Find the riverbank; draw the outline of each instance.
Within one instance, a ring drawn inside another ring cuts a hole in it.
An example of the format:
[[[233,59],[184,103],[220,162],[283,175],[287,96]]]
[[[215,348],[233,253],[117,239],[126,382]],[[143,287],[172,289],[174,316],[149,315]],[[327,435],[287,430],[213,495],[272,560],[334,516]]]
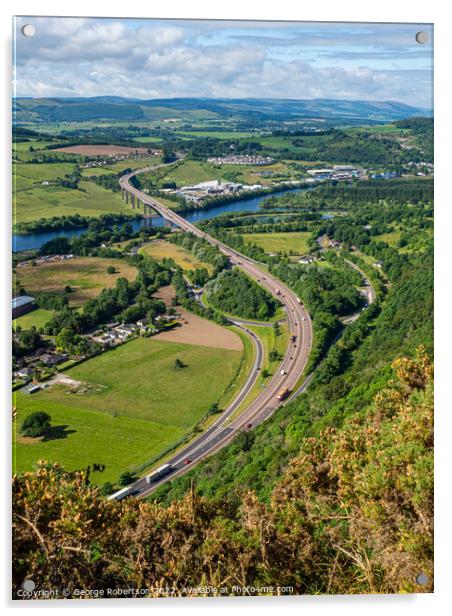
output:
[[[224,203],[219,205],[213,205],[207,209],[194,209],[183,214],[185,219],[189,222],[195,224],[204,220],[217,217],[228,213],[251,212],[256,212],[261,210],[261,202],[268,196],[268,192],[262,195],[251,195],[248,197],[236,199],[228,203]],[[87,231],[88,225],[84,227],[43,232],[13,235],[13,252],[21,252],[25,250],[35,250],[39,248],[48,241],[57,237],[78,237]],[[135,217],[130,216],[130,221],[134,230],[136,231],[142,228],[151,227],[162,227],[169,224],[161,216],[157,215],[145,219],[140,217],[135,214]],[[297,192],[307,189],[303,187],[295,187],[271,192],[273,196],[277,196],[291,192]],[[130,222],[127,218],[126,222]]]

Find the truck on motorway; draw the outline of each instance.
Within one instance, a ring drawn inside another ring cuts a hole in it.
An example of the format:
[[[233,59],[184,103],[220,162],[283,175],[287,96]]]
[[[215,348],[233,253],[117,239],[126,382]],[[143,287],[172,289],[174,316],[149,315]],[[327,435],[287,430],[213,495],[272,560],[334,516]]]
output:
[[[157,469],[151,473],[147,475],[145,479],[146,483],[150,484],[157,481],[175,470],[171,464],[164,464]]]
[[[277,400],[280,401],[284,400],[289,395],[290,391],[287,387],[281,390],[280,391],[277,396]]]
[[[114,500],[119,501],[130,496],[131,496],[135,495],[139,493],[139,490],[134,486],[128,486],[108,496],[107,500]]]

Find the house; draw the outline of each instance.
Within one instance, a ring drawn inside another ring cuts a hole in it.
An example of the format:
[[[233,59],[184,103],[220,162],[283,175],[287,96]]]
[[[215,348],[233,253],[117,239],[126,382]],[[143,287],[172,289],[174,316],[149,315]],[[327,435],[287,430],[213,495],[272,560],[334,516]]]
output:
[[[67,360],[68,356],[67,354],[61,354],[57,353],[53,354],[45,353],[45,354],[40,355],[39,360],[47,366],[52,367],[66,360]]]
[[[315,257],[308,255],[304,255],[306,256],[302,256],[298,261],[298,263],[305,264],[309,264],[313,263],[316,259]]]
[[[33,375],[33,370],[30,366],[26,366],[24,367],[19,369],[15,374],[19,377],[24,379],[27,378],[31,378]]]
[[[19,296],[12,299],[12,319],[15,319],[22,315],[27,313],[35,309],[36,307],[35,301],[33,297],[25,295]]]
[[[24,391],[29,394],[31,394],[35,393],[41,389],[40,385],[32,384],[24,388]]]
[[[110,332],[115,338],[120,340],[124,340],[132,336],[137,330],[137,326],[133,324],[129,324],[125,325],[124,324],[116,327]]]
[[[116,339],[114,334],[110,332],[103,335],[99,338],[100,341],[105,347],[110,346],[114,343],[115,339]]]
[[[137,321],[137,326],[141,328],[146,326],[148,324],[148,320],[145,318],[144,318]]]

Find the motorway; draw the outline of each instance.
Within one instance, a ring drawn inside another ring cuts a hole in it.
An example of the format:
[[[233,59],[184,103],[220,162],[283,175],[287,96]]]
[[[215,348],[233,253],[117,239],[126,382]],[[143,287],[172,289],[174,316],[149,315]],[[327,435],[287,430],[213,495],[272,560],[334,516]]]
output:
[[[153,197],[149,196],[133,186],[130,182],[132,177],[144,170],[139,170],[119,178],[121,188],[157,212],[172,224],[205,240],[216,247],[229,258],[231,264],[241,269],[263,287],[282,304],[285,311],[290,333],[289,343],[285,354],[278,369],[266,386],[239,416],[231,419],[231,416],[251,390],[258,375],[259,368],[262,364],[262,346],[258,337],[242,323],[236,323],[252,338],[256,349],[254,366],[245,385],[229,408],[214,422],[210,428],[165,462],[175,468],[171,474],[151,484],[147,484],[144,478],[131,485],[133,495],[146,496],[164,482],[168,481],[192,468],[195,463],[225,446],[241,431],[250,429],[268,418],[283,401],[278,398],[278,394],[286,388],[290,393],[296,388],[307,364],[312,344],[312,325],[310,316],[293,291],[280,281],[263,270],[256,262],[202,231]]]

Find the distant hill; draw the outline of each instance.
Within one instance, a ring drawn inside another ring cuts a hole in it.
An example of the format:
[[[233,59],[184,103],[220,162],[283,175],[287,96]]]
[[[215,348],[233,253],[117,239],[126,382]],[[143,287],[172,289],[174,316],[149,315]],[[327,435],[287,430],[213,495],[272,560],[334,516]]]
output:
[[[386,122],[416,116],[430,116],[431,112],[425,109],[409,106],[402,103],[390,101],[372,101],[321,99],[304,100],[282,99],[226,99],[192,98],[157,99],[148,100],[130,99],[112,96],[103,96],[90,98],[18,98],[13,100],[13,108],[16,123],[31,122],[36,124],[53,122],[99,120],[122,120],[133,121],[181,117],[186,120],[203,119],[231,119],[255,121],[285,121],[306,119],[333,122]]]

